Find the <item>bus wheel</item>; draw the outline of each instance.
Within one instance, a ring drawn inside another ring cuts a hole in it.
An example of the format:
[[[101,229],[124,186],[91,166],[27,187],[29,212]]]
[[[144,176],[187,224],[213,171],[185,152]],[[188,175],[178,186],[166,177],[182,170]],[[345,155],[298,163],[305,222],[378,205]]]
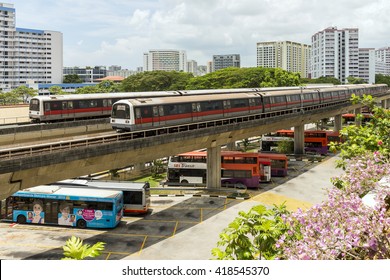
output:
[[[181,183],[184,184],[188,184],[188,181],[186,180],[182,180]]]
[[[26,217],[23,215],[19,215],[17,218],[17,222],[20,224],[22,224],[26,223]]]
[[[85,229],[87,224],[85,220],[83,219],[81,219],[77,221],[77,227],[83,229]]]

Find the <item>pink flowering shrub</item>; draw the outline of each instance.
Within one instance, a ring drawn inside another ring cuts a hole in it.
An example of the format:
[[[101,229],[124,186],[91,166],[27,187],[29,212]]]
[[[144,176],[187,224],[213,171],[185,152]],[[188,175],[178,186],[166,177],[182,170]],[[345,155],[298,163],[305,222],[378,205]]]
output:
[[[291,229],[283,234],[276,244],[282,259],[325,259],[329,260],[338,259],[390,259],[390,218],[385,201],[385,196],[390,197],[390,189],[380,188],[377,183],[382,177],[390,175],[390,162],[377,153],[358,158],[349,160],[346,174],[342,176],[338,182],[342,182],[340,189],[334,188],[329,191],[327,201],[313,207],[305,212],[300,210],[290,215],[285,215],[284,220]],[[364,194],[375,188],[377,194],[376,198],[377,202],[375,208],[371,208],[363,203],[361,198]]]

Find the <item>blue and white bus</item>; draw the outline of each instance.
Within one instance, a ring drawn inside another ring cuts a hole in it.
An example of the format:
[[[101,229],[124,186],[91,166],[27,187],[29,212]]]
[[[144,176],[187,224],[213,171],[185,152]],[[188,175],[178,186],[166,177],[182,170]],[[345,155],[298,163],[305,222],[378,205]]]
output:
[[[20,223],[42,224],[53,225],[61,225],[82,228],[113,228],[117,226],[123,216],[123,195],[121,191],[101,189],[75,188],[69,188],[65,186],[57,185],[43,185],[22,190],[15,193],[6,199],[4,220]]]
[[[129,214],[129,215],[136,214],[147,214],[151,203],[150,196],[150,186],[148,182],[140,182],[118,181],[99,180],[89,179],[66,179],[53,184],[62,185],[69,187],[75,188],[84,187],[90,189],[106,189],[111,190],[122,191],[123,195],[123,209],[124,215]]]

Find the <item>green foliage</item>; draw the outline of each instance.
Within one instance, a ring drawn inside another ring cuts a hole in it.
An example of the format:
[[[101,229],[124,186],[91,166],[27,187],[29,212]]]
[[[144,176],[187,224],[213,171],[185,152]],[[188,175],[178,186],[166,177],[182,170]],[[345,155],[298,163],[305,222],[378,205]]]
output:
[[[7,92],[0,92],[0,100],[1,100],[3,104],[14,104],[22,102],[26,102],[26,101],[29,97],[33,97],[37,95],[37,90],[30,88],[26,86],[19,86],[19,87]]]
[[[216,245],[225,249],[216,248],[212,249],[212,254],[219,260],[235,260],[274,259],[278,254],[278,250],[275,245],[280,236],[287,231],[287,227],[281,216],[289,213],[286,209],[286,207],[283,203],[280,207],[274,205],[273,209],[267,209],[264,205],[253,206],[249,212],[240,211],[238,216],[220,235],[220,239]]]
[[[300,84],[300,77],[298,73],[293,73],[277,68],[276,69],[270,68],[255,67],[253,68],[233,68],[233,67],[216,71],[203,76],[194,78],[190,80],[186,88],[190,90],[199,89],[237,88],[247,88],[268,87],[291,86],[296,86]]]
[[[66,94],[62,89],[60,86],[53,86],[49,88],[49,91],[51,95],[59,95]]]
[[[65,257],[61,259],[64,260],[82,260],[88,257],[93,258],[99,256],[103,252],[105,243],[103,242],[98,242],[91,246],[88,244],[84,244],[83,246],[83,242],[80,238],[73,236],[71,238],[66,241],[66,245],[64,246],[63,247],[64,253],[63,253]]]
[[[166,167],[162,161],[163,160],[156,159],[158,160],[153,160],[153,164],[151,169],[152,177],[153,178],[158,178],[159,176],[159,174],[164,173],[166,169]]]
[[[366,83],[362,78],[358,78],[351,76],[350,75],[347,79],[348,83],[351,84],[362,84]]]
[[[294,149],[294,141],[283,140],[283,141],[278,142],[277,149],[277,150],[279,153],[288,154],[293,153]]]
[[[122,91],[131,92],[154,91],[184,90],[188,82],[194,76],[190,73],[188,73],[173,71],[147,71],[133,75],[128,77],[122,81],[121,89]]]
[[[359,102],[362,104],[371,108],[373,116],[369,122],[367,122],[365,126],[359,126],[353,125],[345,127],[340,131],[340,133],[344,140],[342,143],[330,143],[330,147],[331,151],[341,150],[341,156],[342,160],[349,159],[366,154],[367,151],[378,152],[386,156],[390,156],[390,110],[375,106],[375,101],[371,96],[363,95],[362,98],[355,96],[351,97],[354,103]],[[338,165],[342,166],[346,162],[341,161]]]
[[[80,77],[76,74],[69,74],[64,76],[63,83],[82,83],[82,81]]]
[[[333,77],[323,77],[323,76],[316,79],[302,78],[301,81],[302,84],[329,84],[340,85],[341,83],[337,78]]]
[[[112,81],[105,80],[107,81],[103,81],[96,85],[92,86],[88,86],[76,89],[76,94],[80,94],[99,93],[106,93],[117,92],[121,91],[121,84],[119,83],[115,83]]]
[[[376,74],[375,77],[375,83],[378,84],[387,84],[390,88],[390,76],[381,74]]]

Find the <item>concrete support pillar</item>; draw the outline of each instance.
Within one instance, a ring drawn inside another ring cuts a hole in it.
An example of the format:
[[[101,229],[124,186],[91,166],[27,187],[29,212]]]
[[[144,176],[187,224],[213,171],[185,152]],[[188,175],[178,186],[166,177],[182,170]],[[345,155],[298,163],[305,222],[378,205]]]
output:
[[[338,131],[337,132],[341,130],[342,128],[342,116],[340,113],[338,116],[337,114],[334,118],[334,131]]]
[[[145,163],[138,163],[134,164],[134,171],[141,171],[145,169]]]
[[[382,100],[381,103],[382,108],[387,109],[388,103],[390,101],[386,100]]]
[[[217,146],[215,142],[213,142],[211,147],[207,149],[207,188],[220,188],[221,186],[221,147]]]
[[[357,126],[361,126],[361,120],[358,120],[357,118],[358,114],[361,114],[361,108],[357,108],[356,110],[355,108],[355,125]]]
[[[226,144],[227,150],[231,151],[235,151],[236,150],[236,146],[235,141],[231,142],[230,142]]]
[[[295,126],[294,129],[294,153],[298,155],[303,154],[304,154],[304,125],[299,125],[301,126]]]

